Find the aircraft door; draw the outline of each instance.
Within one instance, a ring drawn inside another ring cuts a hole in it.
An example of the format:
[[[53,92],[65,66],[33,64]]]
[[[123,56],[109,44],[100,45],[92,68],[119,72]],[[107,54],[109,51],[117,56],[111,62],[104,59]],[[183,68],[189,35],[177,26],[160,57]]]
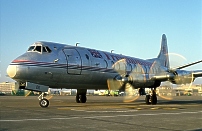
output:
[[[67,63],[67,73],[70,74],[80,75],[81,73],[82,66],[81,57],[79,53],[76,49],[63,49],[63,51],[66,57]]]

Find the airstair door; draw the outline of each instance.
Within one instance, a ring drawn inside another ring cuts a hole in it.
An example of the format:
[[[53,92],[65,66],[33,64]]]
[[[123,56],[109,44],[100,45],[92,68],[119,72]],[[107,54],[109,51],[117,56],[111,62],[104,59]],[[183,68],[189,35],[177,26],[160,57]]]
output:
[[[66,57],[67,63],[67,73],[70,74],[76,75],[80,75],[82,70],[82,62],[81,57],[79,53],[76,49],[71,48],[67,49],[69,48],[65,49],[63,49],[63,51]]]

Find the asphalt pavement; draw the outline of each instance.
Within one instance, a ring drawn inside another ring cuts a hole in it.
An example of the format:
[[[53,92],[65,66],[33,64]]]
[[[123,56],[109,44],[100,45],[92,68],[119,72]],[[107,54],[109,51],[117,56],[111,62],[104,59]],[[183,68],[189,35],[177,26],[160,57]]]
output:
[[[0,131],[57,131],[55,130],[64,131],[126,131],[187,131],[202,131],[202,96],[177,96],[172,99],[174,100],[165,100],[159,97],[157,105],[146,105],[144,100],[144,96],[139,97],[136,101],[129,103],[123,103],[123,97],[92,96],[87,96],[87,103],[75,103],[75,96],[53,96],[50,100],[50,104],[48,108],[41,108],[38,101],[37,96],[30,96],[26,97],[22,96],[0,96]]]

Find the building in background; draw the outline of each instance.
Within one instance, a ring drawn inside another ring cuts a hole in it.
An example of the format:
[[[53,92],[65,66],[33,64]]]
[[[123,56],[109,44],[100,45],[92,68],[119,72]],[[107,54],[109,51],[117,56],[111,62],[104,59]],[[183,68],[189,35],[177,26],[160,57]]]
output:
[[[10,94],[11,95],[13,90],[15,90],[16,84],[17,83],[11,82],[13,83],[6,82],[2,82],[4,83],[0,83],[0,93],[3,94]]]

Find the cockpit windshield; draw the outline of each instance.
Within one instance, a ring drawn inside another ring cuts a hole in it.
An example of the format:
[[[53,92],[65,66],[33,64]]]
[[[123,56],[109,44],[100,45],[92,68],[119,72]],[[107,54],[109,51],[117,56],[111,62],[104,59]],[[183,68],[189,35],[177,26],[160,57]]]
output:
[[[34,51],[41,52],[41,46],[36,46],[34,50]]]
[[[30,52],[39,52],[40,53],[45,52],[50,53],[51,51],[51,49],[47,46],[37,45],[33,46],[33,45],[29,47],[27,51]]]

